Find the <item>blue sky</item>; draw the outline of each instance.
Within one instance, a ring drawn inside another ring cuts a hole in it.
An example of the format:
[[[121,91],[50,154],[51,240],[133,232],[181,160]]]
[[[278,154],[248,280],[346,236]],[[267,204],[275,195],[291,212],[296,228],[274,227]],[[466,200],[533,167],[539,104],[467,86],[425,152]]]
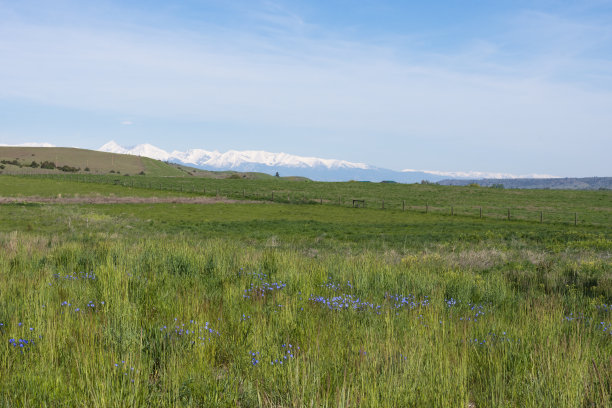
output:
[[[0,143],[49,142],[56,145],[95,148],[112,139],[124,145],[151,143],[167,150],[195,148],[224,151],[254,149],[363,162],[397,170],[408,168],[447,171],[482,171],[565,176],[612,176],[612,1],[348,1],[116,1],[0,1]]]

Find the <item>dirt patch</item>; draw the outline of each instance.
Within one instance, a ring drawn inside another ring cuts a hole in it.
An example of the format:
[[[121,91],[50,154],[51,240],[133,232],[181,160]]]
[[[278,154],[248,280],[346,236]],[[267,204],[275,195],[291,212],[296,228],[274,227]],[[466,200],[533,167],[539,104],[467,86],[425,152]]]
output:
[[[67,197],[44,197],[30,196],[28,197],[0,197],[0,204],[21,203],[39,203],[62,204],[126,204],[169,203],[192,204],[240,203],[261,203],[261,201],[236,200],[219,197],[127,197],[105,196],[89,196]]]

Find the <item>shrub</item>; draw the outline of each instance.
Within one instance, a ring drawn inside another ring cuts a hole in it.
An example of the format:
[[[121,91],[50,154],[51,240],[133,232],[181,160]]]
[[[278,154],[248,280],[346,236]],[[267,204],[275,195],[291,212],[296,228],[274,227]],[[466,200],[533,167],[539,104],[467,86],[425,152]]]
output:
[[[72,167],[73,166],[63,165],[65,166],[58,167],[56,168],[64,172],[76,172],[80,170],[80,168]]]
[[[56,168],[55,162],[45,161],[41,163],[40,167],[43,169],[51,169],[51,170]]]
[[[18,166],[22,167],[21,166],[17,159],[14,160],[4,160],[0,161],[0,163],[4,164],[8,164]]]

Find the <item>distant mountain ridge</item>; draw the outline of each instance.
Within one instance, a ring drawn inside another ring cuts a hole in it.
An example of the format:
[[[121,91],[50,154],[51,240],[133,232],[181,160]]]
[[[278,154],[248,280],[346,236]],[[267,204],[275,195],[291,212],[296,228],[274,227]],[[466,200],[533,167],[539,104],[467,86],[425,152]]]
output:
[[[484,187],[499,187],[515,189],[560,189],[583,190],[612,189],[612,177],[586,177],[584,178],[524,178],[502,179],[483,179],[461,180],[453,179],[441,180],[439,184],[444,185],[465,186],[471,184],[477,184]]]
[[[503,184],[508,188],[609,188],[605,178],[595,178],[594,182],[586,179],[577,179],[573,182],[547,175],[533,174],[519,176],[506,173],[490,173],[474,171],[464,171],[454,172],[430,170],[413,170],[409,169],[398,171],[377,167],[363,163],[358,163],[342,160],[300,156],[284,153],[274,153],[263,151],[243,151],[231,150],[224,153],[202,149],[190,149],[184,152],[175,150],[170,153],[150,144],[142,144],[131,147],[124,147],[111,140],[96,151],[151,158],[184,166],[216,172],[228,171],[262,173],[273,175],[278,172],[282,176],[299,176],[321,181],[346,181],[350,180],[379,182],[384,181],[393,181],[403,183],[411,183],[425,181],[446,184],[464,185],[474,182],[483,185]],[[51,143],[23,143],[11,146],[54,148]],[[84,167],[79,163],[79,167]]]
[[[334,159],[326,159],[293,155],[285,153],[274,153],[263,151],[241,151],[231,150],[223,153],[201,149],[190,149],[184,152],[174,150],[170,153],[150,144],[143,144],[128,148],[111,141],[100,147],[99,151],[124,154],[144,156],[164,161],[187,165],[202,169],[215,171],[228,170],[247,172],[261,172],[271,174],[278,172],[284,176],[300,176],[322,181],[342,181],[355,180],[379,182],[384,181],[393,181],[407,183],[419,182],[423,180],[435,182],[448,177],[417,171],[403,172],[374,167],[366,164]]]
[[[247,163],[262,164],[269,166],[304,167],[315,167],[322,166],[330,169],[339,168],[349,168],[368,169],[373,168],[363,163],[354,163],[342,160],[328,159],[323,159],[312,157],[305,157],[282,153],[272,153],[264,151],[241,151],[231,150],[223,153],[201,149],[190,149],[185,152],[175,151],[169,153],[150,144],[143,144],[128,148],[122,147],[112,140],[101,147],[98,151],[145,156],[164,161],[170,161],[177,160],[185,164],[208,166],[233,170]]]
[[[231,150],[223,153],[201,149],[190,149],[184,152],[175,150],[170,153],[150,144],[142,144],[131,147],[124,147],[114,141],[110,141],[98,149],[100,151],[149,157],[154,159],[186,165],[212,171],[229,170],[245,172],[260,172],[270,174],[278,172],[283,175],[301,176],[321,181],[344,181],[353,180],[378,182],[383,181],[392,181],[404,183],[411,183],[423,181],[436,182],[446,179],[452,178],[495,177],[522,177],[503,173],[465,172],[450,172],[415,170],[408,169],[399,171],[376,167],[363,163],[358,163],[342,160],[300,156],[284,153],[274,153],[263,151],[241,151]],[[526,177],[553,177],[546,175],[529,175]]]

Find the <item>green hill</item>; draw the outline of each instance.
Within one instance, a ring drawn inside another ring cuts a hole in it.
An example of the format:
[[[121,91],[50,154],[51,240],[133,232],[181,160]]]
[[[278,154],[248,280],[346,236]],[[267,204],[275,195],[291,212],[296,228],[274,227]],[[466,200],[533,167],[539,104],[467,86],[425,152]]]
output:
[[[74,173],[105,174],[144,174],[154,176],[185,176],[187,172],[163,162],[144,157],[125,155],[73,148],[23,147],[0,147],[0,170],[6,174],[28,174],[51,173],[57,174]]]
[[[276,177],[264,173],[250,172],[220,171],[210,171],[193,168],[188,166],[164,162],[145,157],[95,151],[85,149],[58,147],[0,147],[0,174],[16,175],[33,174],[55,174],[134,175],[144,175],[158,177],[196,177],[216,179],[272,180]],[[297,181],[306,179],[302,177],[283,177],[283,179]]]

